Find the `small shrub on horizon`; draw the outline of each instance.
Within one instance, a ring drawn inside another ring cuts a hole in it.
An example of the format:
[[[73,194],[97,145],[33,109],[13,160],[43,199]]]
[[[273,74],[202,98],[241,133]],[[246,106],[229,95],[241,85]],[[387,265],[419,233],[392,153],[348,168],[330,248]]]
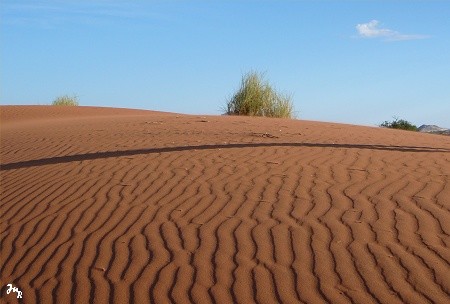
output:
[[[78,97],[76,96],[71,97],[67,95],[66,95],[56,98],[52,103],[52,105],[60,106],[77,106],[79,105],[78,101]]]
[[[287,95],[283,95],[275,91],[267,81],[264,81],[264,77],[261,73],[251,72],[242,77],[240,88],[226,104],[225,114],[230,115],[264,116],[268,117],[291,118],[293,117],[293,105],[291,101],[291,97]]]
[[[394,117],[394,119],[392,122],[386,121],[384,121],[381,125],[380,123],[380,127],[390,128],[395,129],[399,129],[413,131],[418,131],[418,127],[405,120]]]

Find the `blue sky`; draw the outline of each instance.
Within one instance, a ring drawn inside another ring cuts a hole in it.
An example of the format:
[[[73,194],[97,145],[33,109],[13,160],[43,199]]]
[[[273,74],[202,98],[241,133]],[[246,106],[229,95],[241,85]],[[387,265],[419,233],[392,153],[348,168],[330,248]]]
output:
[[[48,104],[60,94],[79,95],[80,105],[126,107],[194,114],[219,114],[226,101],[238,87],[243,74],[252,70],[264,72],[268,81],[281,92],[291,94],[300,119],[329,121],[368,125],[376,125],[395,116],[406,119],[416,124],[435,124],[450,128],[450,1],[188,1],[59,1],[55,0],[39,1],[1,0],[0,8],[0,104]]]

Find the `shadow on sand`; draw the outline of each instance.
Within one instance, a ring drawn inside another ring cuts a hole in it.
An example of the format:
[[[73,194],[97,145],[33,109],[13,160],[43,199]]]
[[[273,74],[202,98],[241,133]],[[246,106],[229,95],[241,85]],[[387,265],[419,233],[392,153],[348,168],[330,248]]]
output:
[[[425,147],[405,146],[368,145],[358,144],[337,144],[305,143],[238,143],[234,144],[224,144],[208,145],[186,146],[138,149],[119,151],[113,151],[99,152],[62,156],[52,157],[18,162],[1,164],[0,169],[2,171],[29,167],[72,162],[76,161],[93,160],[97,159],[137,155],[157,153],[177,152],[195,150],[231,149],[242,148],[275,147],[308,147],[331,148],[354,149],[364,149],[390,151],[407,152],[450,153],[450,149]]]

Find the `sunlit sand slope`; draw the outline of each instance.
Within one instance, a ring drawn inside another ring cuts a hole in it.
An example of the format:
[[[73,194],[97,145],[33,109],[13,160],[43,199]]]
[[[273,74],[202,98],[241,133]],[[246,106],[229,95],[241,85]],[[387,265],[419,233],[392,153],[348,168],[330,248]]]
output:
[[[450,289],[450,137],[340,124],[263,118],[211,116],[192,116],[136,110],[82,107],[2,106],[1,110],[0,301],[18,302],[14,293],[6,294],[6,285],[11,283],[22,291],[24,303],[286,303],[449,303]]]

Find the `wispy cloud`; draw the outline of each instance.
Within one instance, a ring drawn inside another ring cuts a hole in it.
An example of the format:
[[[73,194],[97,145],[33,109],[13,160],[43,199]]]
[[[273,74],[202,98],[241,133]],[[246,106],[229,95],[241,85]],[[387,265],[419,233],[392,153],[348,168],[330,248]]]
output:
[[[380,38],[386,41],[396,41],[413,40],[429,38],[430,36],[425,35],[411,34],[403,34],[397,31],[392,30],[387,28],[381,28],[379,21],[373,20],[367,23],[357,24],[356,28],[359,37],[364,38]]]
[[[145,9],[137,2],[105,0],[82,1],[68,0],[64,1],[56,0],[44,0],[37,4],[30,1],[26,1],[19,3],[8,1],[4,4],[1,13],[1,23],[9,25],[34,26],[45,28],[56,28],[65,23],[80,24],[101,24],[108,25],[116,22],[120,20],[134,20],[163,19],[166,17],[159,14],[152,13],[151,10]]]

